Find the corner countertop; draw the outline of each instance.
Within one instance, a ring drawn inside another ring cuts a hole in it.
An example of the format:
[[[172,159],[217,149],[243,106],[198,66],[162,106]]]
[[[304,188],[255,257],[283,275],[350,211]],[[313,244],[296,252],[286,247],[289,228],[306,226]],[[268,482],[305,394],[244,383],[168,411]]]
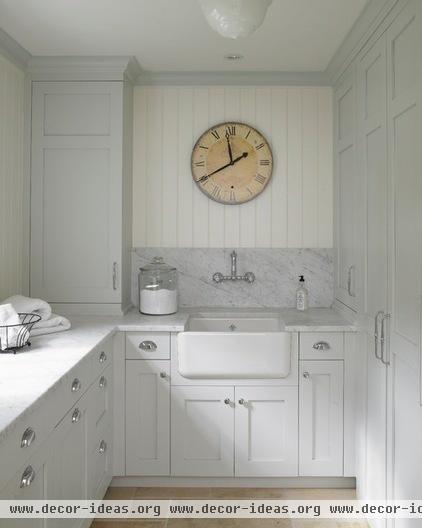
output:
[[[0,354],[0,446],[3,439],[22,417],[30,413],[41,405],[44,398],[61,383],[68,372],[74,367],[102,341],[118,331],[161,332],[179,332],[184,330],[189,317],[193,312],[200,313],[277,313],[285,321],[285,330],[294,332],[339,331],[355,331],[355,326],[332,308],[314,308],[302,313],[292,309],[267,309],[193,308],[182,309],[175,314],[167,316],[145,316],[134,310],[123,316],[71,316],[72,328],[65,332],[32,338],[32,346],[19,354]]]

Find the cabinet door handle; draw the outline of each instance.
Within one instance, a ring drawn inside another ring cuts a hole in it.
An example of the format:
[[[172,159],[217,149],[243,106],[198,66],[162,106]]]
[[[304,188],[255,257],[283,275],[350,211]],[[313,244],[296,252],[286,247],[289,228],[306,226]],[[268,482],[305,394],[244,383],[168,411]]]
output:
[[[21,445],[20,443],[21,448],[27,448],[32,444],[36,437],[35,431],[30,427],[28,427],[24,432],[21,439]]]
[[[71,392],[76,393],[74,392],[78,392],[81,388],[81,383],[79,379],[77,378],[75,378],[72,383],[71,388]]]
[[[81,417],[81,411],[77,408],[73,411],[71,419],[72,424],[73,423],[78,423]]]
[[[167,377],[167,373],[163,371],[164,372],[160,372],[160,378],[165,379]]]
[[[224,400],[224,404],[229,405],[231,404],[231,400],[229,398],[225,398]]]
[[[390,360],[385,353],[389,349],[388,345],[388,341],[386,327],[386,321],[390,318],[390,314],[385,314],[382,316],[381,323],[381,335],[380,339],[381,345],[381,360],[384,365],[389,366],[390,364]]]
[[[113,262],[112,273],[113,290],[117,290],[117,282],[118,270],[118,266],[117,262]]]
[[[347,287],[348,293],[350,297],[354,297],[356,296],[353,288],[353,292],[352,290],[352,271],[354,277],[355,265],[351,265],[348,269],[348,274]]]
[[[99,362],[102,363],[103,363],[107,360],[107,356],[105,352],[103,350],[100,354],[99,358]]]
[[[153,351],[157,350],[157,345],[155,342],[148,340],[144,341],[143,341],[139,344],[139,348],[144,351]]]
[[[241,398],[238,401],[239,404],[242,405],[247,406],[247,401],[245,399]]]
[[[330,349],[330,347],[329,343],[324,341],[322,341],[315,343],[313,346],[314,349],[320,351],[325,351]]]
[[[302,374],[303,378],[308,379],[310,378],[310,373],[306,371]]]
[[[103,439],[100,443],[99,448],[99,452],[100,454],[104,454],[106,452],[107,448],[107,444]]]
[[[103,376],[102,376],[99,381],[99,388],[103,389],[104,388],[107,386],[107,379]]]
[[[32,466],[29,465],[24,471],[21,478],[20,484],[20,488],[22,488],[29,487],[35,479],[36,474],[32,467]]]
[[[380,317],[384,316],[384,311],[378,311],[375,317],[374,322],[374,333],[375,347],[374,349],[375,357],[380,360],[382,359],[382,356],[378,354],[379,342],[380,337],[379,332],[379,325]]]

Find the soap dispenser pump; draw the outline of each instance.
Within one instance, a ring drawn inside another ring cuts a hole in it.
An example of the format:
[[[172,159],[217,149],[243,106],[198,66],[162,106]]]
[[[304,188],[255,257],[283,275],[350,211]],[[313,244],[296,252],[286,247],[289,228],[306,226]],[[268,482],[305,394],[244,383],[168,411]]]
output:
[[[308,307],[308,291],[305,286],[305,282],[304,275],[300,275],[299,278],[299,286],[296,292],[296,306],[297,310],[303,311],[307,309]]]

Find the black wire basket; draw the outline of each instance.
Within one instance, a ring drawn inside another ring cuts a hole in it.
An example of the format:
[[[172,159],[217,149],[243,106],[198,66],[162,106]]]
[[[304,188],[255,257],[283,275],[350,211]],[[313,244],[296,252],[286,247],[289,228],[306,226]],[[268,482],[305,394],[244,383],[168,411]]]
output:
[[[32,327],[41,320],[41,315],[30,313],[18,313],[21,323],[13,325],[0,326],[0,353],[14,353],[26,346],[31,346],[29,339]]]

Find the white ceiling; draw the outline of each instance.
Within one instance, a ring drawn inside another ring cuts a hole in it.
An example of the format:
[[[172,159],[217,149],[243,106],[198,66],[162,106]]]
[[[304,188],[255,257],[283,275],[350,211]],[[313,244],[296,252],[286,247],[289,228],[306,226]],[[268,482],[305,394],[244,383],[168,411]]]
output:
[[[368,0],[274,0],[268,11],[266,20],[258,31],[246,39],[234,41],[221,37],[209,28],[196,0],[0,0],[0,26],[33,55],[135,55],[143,69],[156,72],[175,71],[292,71],[323,71],[347,34]],[[244,60],[234,63],[223,59],[225,54],[238,53],[244,55]]]

